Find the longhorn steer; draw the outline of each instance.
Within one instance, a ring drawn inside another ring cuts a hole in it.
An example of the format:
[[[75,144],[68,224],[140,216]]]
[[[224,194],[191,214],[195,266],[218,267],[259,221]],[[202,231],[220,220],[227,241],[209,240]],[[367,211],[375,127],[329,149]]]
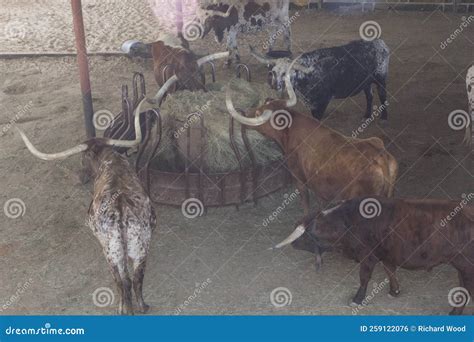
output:
[[[320,213],[314,213],[305,217],[290,236],[273,248],[280,248],[291,243],[295,248],[313,252],[315,248],[324,250],[333,249],[343,252],[345,256],[360,263],[360,286],[352,301],[356,305],[360,305],[365,298],[368,283],[376,264],[381,261],[390,281],[390,295],[398,296],[400,292],[396,272],[397,267],[408,269],[430,269],[441,264],[450,264],[457,269],[461,286],[474,296],[474,206],[468,204],[468,200],[474,199],[474,193],[470,193],[468,198],[460,202],[442,200],[390,199],[381,197],[369,198],[358,198],[347,200],[341,204]],[[461,314],[468,301],[468,294],[465,292],[465,303],[452,309],[451,314]]]
[[[392,196],[398,170],[398,164],[393,156],[385,150],[383,142],[379,138],[361,139],[347,137],[323,125],[317,120],[289,108],[295,105],[297,101],[289,76],[285,76],[285,81],[290,100],[267,100],[263,106],[248,111],[247,116],[243,116],[235,110],[228,92],[226,102],[227,108],[232,117],[243,124],[252,127],[263,135],[277,142],[282,149],[288,166],[297,184],[305,214],[309,214],[309,196],[308,189],[312,190],[318,198],[328,203],[338,199],[346,199],[358,196],[371,195]],[[318,267],[320,264],[320,258],[318,253]],[[294,61],[289,70],[293,67]],[[279,125],[284,122],[284,126]]]
[[[231,0],[208,5],[198,10],[198,19],[203,22],[204,30],[202,35],[202,39],[213,29],[218,43],[222,42],[225,32],[227,32],[227,49],[230,53],[228,63],[234,58],[239,62],[240,58],[238,50],[237,37],[238,33],[254,33],[270,27],[273,31],[269,34],[268,45],[270,52],[274,46],[275,38],[282,34],[287,50],[291,50],[291,35],[289,13],[289,0],[275,0],[259,1],[249,0],[245,1],[235,0]]]
[[[277,142],[282,149],[289,168],[295,179],[302,198],[302,202],[306,215],[309,211],[309,197],[307,189],[311,189],[322,201],[329,202],[339,199],[348,199],[356,196],[371,195],[392,196],[398,169],[398,165],[395,159],[385,148],[383,143],[379,138],[357,139],[345,136],[327,127],[317,120],[289,108],[296,104],[296,96],[288,76],[285,79],[286,87],[290,96],[290,100],[267,100],[264,105],[256,109],[249,110],[246,118],[236,111],[228,92],[226,100],[228,111],[239,122],[253,128],[265,136]],[[286,121],[287,125],[278,128],[279,121]]]
[[[373,101],[372,84],[376,84],[381,104],[381,119],[387,119],[386,84],[389,62],[389,50],[384,41],[380,39],[368,42],[363,40],[355,41],[342,46],[320,49],[305,53],[300,56],[290,75],[292,83],[299,95],[303,97],[310,108],[313,116],[318,119],[323,118],[326,108],[332,98],[341,99],[354,96],[364,91],[367,103],[365,117],[369,118],[372,113],[372,105]],[[258,55],[251,46],[251,54],[261,62],[272,66],[270,73],[274,81],[272,85],[278,90],[282,90],[287,69],[291,62],[288,58],[278,59],[269,59]]]
[[[157,83],[160,87],[164,85],[166,81],[174,75],[178,76],[178,81],[175,86],[175,90],[181,90],[185,89],[193,91],[196,90],[205,90],[205,85],[201,78],[200,67],[205,63],[220,58],[224,58],[228,56],[227,52],[214,54],[197,59],[194,53],[188,49],[182,46],[182,42],[176,37],[167,34],[162,40],[151,43],[151,48],[153,60],[153,67],[155,79]]]
[[[140,109],[145,99],[138,105],[134,115],[134,126],[136,134],[135,140],[127,141],[99,138],[93,138],[75,147],[59,153],[51,154],[42,153],[37,150],[22,131],[17,128],[25,144],[31,153],[40,159],[47,160],[63,159],[82,152],[82,161],[81,180],[86,183],[90,177],[94,180],[94,193],[89,209],[87,223],[100,243],[114,278],[120,297],[119,314],[133,314],[132,295],[132,285],[136,296],[139,311],[145,313],[150,308],[144,301],[142,291],[146,259],[150,244],[152,232],[156,224],[156,217],[149,197],[140,182],[135,172],[125,157],[113,150],[113,145],[129,149],[141,143],[142,137],[139,119],[140,115]],[[157,95],[156,101],[161,101],[159,97],[167,91],[165,89]],[[128,264],[131,260],[132,271],[131,278]]]

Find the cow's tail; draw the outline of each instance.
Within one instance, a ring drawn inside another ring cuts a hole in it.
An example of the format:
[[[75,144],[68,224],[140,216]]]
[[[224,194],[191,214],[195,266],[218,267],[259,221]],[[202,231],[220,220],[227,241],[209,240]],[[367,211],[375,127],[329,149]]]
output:
[[[398,164],[396,160],[385,148],[384,144],[382,140],[378,138],[370,138],[366,140],[374,146],[379,152],[376,162],[377,166],[381,172],[380,173],[382,186],[376,191],[379,195],[387,197],[392,197],[394,193],[394,188],[395,184],[398,174]]]
[[[385,42],[381,39],[376,39],[375,41],[374,39],[374,44],[376,52],[376,62],[377,64],[375,73],[377,77],[384,79],[387,77],[388,73],[390,55],[390,51],[388,47]]]
[[[394,157],[388,152],[386,152],[387,157],[388,169],[388,179],[386,183],[386,185],[388,188],[387,193],[387,197],[391,197],[394,195],[394,191],[396,180],[398,176],[398,163]]]

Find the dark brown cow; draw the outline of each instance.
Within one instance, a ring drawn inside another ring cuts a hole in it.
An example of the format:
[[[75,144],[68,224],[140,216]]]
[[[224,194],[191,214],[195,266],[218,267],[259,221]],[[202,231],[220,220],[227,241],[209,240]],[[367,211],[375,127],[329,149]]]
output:
[[[345,256],[360,263],[360,287],[352,301],[358,306],[365,298],[368,283],[376,264],[381,261],[390,281],[390,294],[395,297],[400,293],[398,281],[396,277],[396,268],[431,270],[435,266],[442,264],[450,264],[457,269],[461,286],[465,289],[464,302],[453,308],[450,314],[461,314],[470,295],[474,295],[474,206],[468,204],[469,200],[474,199],[474,192],[461,202],[443,200],[389,199],[381,197],[369,198],[363,197],[347,200],[332,208],[319,213],[314,213],[305,217],[290,236],[274,248],[280,248],[291,243],[296,248],[312,252],[315,248],[324,250],[333,249],[343,252]]]

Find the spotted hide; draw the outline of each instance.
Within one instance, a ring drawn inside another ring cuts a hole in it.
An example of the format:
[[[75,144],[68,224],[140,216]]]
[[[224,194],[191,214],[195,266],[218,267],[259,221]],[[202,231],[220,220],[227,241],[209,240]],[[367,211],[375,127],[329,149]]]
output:
[[[291,50],[291,32],[289,14],[289,0],[254,1],[250,0],[245,1],[234,0],[205,5],[203,1],[202,8],[198,13],[198,20],[202,22],[204,27],[203,38],[213,29],[217,41],[222,43],[225,33],[227,33],[227,49],[229,52],[228,64],[234,58],[238,62],[240,58],[238,49],[237,36],[241,33],[255,33],[264,30],[269,30],[269,38],[264,44],[271,51],[278,36],[283,36],[284,43],[287,50]],[[218,15],[214,15],[217,13],[229,13],[229,16]]]

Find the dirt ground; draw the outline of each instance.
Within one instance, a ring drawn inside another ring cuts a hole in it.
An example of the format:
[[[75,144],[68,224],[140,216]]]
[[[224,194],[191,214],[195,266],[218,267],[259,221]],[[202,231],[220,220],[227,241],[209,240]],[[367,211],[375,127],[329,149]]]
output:
[[[10,123],[16,122],[43,151],[51,152],[75,145],[84,139],[82,108],[75,58],[36,58],[0,59],[0,204],[2,208],[12,199],[20,199],[25,205],[17,219],[0,210],[0,314],[115,314],[117,295],[99,244],[84,223],[91,196],[91,188],[79,184],[74,173],[79,167],[79,156],[60,162],[39,161],[28,152]],[[210,209],[204,217],[186,219],[179,208],[157,206],[158,225],[154,235],[145,278],[144,292],[153,314],[250,314],[349,315],[354,313],[347,304],[358,288],[358,265],[335,253],[325,254],[323,268],[316,273],[312,255],[288,247],[280,251],[267,251],[268,247],[286,237],[302,214],[299,202],[294,200],[268,227],[262,221],[277,208],[295,188],[291,186],[253,205],[245,205],[238,211],[233,207]],[[392,51],[388,86],[390,107],[388,124],[371,123],[361,137],[380,136],[401,165],[395,196],[406,197],[462,199],[460,195],[474,191],[472,153],[460,143],[464,133],[448,127],[448,114],[457,109],[466,110],[465,72],[473,62],[474,24],[470,25],[443,50],[440,46],[462,23],[462,15],[439,12],[376,11],[372,13],[336,13],[301,10],[292,27],[294,54],[316,48],[342,44],[359,38],[359,28],[364,21],[374,20],[381,26],[382,36]],[[0,52],[74,51],[70,9],[63,1],[3,0],[0,17]],[[443,265],[429,272],[398,270],[403,293],[396,299],[389,299],[383,269],[379,265],[373,276],[373,298],[358,314],[446,314],[449,310],[448,291],[458,285],[457,274],[451,266]],[[156,19],[145,2],[84,0],[84,13],[90,51],[115,51],[125,39],[136,38],[150,42],[156,34]],[[144,72],[150,93],[158,89],[152,78],[150,61],[132,60],[125,57],[92,57],[90,61],[94,108],[120,112],[120,84],[130,83],[133,71]],[[331,101],[326,124],[348,135],[360,125],[365,106],[364,95],[349,99]],[[264,80],[267,72],[248,55],[247,42],[261,47],[267,36],[241,37],[242,60],[250,64],[256,82]],[[115,303],[102,307],[94,304],[93,293],[103,287],[114,289]],[[192,49],[201,54],[223,50],[210,35],[205,40],[192,42]],[[284,295],[291,298],[280,308],[272,304],[271,292],[281,287],[286,288]],[[232,78],[232,72],[219,64],[217,78]],[[465,312],[472,315],[472,304]]]

